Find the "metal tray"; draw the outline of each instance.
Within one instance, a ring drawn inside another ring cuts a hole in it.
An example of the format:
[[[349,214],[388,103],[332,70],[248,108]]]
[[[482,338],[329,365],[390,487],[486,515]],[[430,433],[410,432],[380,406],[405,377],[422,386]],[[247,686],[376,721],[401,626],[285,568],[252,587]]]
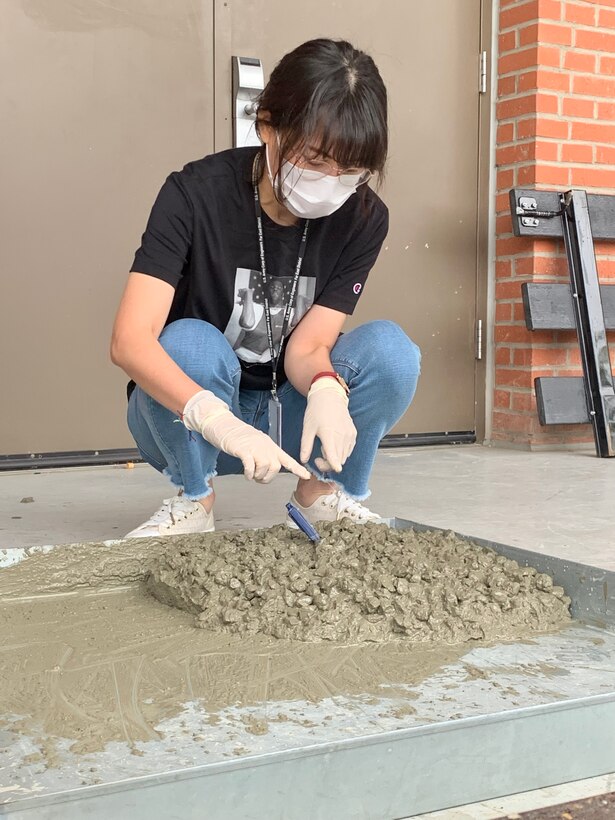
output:
[[[181,725],[199,729],[205,717],[194,702],[186,704],[185,712],[164,724],[165,740],[140,744],[143,756],[130,756],[127,744],[115,743],[87,758],[95,761],[99,784],[93,786],[66,747],[61,766],[41,774],[22,761],[34,748],[28,737],[0,731],[0,746],[6,746],[0,761],[9,761],[0,772],[0,816],[25,820],[47,818],[175,818],[206,817],[211,820],[371,818],[399,818],[615,771],[615,573],[460,534],[466,539],[550,574],[572,599],[573,624],[561,632],[521,642],[474,648],[412,689],[414,713],[394,718],[381,707],[389,701],[385,687],[381,698],[333,697],[316,703],[278,703],[266,705],[305,717],[305,722],[271,724],[267,735],[242,737],[247,754],[239,759],[228,759],[233,743],[230,728],[238,716],[259,714],[259,708],[229,706],[215,728],[208,726],[208,756],[179,730]],[[397,528],[438,529],[397,518],[390,523]]]

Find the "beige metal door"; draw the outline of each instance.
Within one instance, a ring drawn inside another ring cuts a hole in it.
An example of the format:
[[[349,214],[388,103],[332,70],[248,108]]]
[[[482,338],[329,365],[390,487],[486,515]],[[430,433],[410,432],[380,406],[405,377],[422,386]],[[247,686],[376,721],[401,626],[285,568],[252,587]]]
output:
[[[395,319],[423,349],[422,376],[414,404],[393,433],[425,433],[475,430],[475,345],[479,112],[478,79],[481,0],[385,0],[379,3],[342,0],[332,3],[326,0],[216,0],[216,150],[231,146],[230,75],[231,55],[261,58],[266,78],[279,58],[301,42],[319,36],[347,39],[373,56],[389,89],[390,103],[391,151],[386,181],[381,193],[391,212],[390,232],[378,262],[371,275],[352,325],[374,318]]]
[[[0,403],[0,455],[105,450],[135,446],[125,426],[124,375],[109,363],[107,350],[112,319],[151,203],[166,174],[193,158],[231,146],[231,54],[261,57],[268,72],[283,53],[312,36],[346,37],[373,54],[388,84],[391,104],[391,153],[387,181],[381,193],[391,209],[391,232],[352,324],[377,316],[397,320],[423,349],[423,374],[415,403],[395,432],[412,433],[474,429],[474,354],[478,116],[477,75],[481,0],[387,0],[380,4],[343,0],[334,3],[292,0],[165,0],[131,0],[113,5],[80,0],[9,0],[4,6],[0,46],[0,116],[3,124],[0,268],[0,342],[2,351]]]
[[[0,39],[0,118],[2,122],[1,180],[0,307],[1,380],[0,397],[0,455],[11,454],[101,450],[135,446],[125,424],[125,376],[108,361],[108,345],[113,317],[153,199],[168,172],[213,150],[213,0],[126,0],[113,4],[79,0],[7,0],[3,5]]]

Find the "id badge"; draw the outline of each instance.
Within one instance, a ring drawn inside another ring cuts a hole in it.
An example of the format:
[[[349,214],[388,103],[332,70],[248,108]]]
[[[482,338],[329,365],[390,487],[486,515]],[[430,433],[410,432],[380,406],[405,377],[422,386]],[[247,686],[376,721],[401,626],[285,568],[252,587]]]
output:
[[[268,408],[269,418],[269,435],[278,446],[282,448],[282,406],[279,400],[272,397],[269,400]]]

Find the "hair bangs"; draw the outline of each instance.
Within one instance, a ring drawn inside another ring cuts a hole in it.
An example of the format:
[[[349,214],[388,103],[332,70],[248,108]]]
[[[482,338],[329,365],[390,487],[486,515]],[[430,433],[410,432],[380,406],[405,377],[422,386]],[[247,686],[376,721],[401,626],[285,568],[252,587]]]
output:
[[[384,169],[388,149],[387,140],[386,111],[380,111],[378,106],[374,106],[374,101],[367,99],[368,95],[347,90],[341,99],[321,99],[331,95],[318,93],[322,89],[317,89],[306,110],[300,139],[301,149],[306,148],[318,155],[331,159],[341,168],[364,168],[381,173]]]

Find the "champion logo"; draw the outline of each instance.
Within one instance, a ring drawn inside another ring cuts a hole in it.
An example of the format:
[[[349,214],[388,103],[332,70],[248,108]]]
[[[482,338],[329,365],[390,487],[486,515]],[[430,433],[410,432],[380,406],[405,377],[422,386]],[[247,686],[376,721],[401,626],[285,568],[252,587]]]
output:
[[[362,288],[362,284],[360,283],[355,283],[353,287],[353,292],[357,295],[361,292]]]

